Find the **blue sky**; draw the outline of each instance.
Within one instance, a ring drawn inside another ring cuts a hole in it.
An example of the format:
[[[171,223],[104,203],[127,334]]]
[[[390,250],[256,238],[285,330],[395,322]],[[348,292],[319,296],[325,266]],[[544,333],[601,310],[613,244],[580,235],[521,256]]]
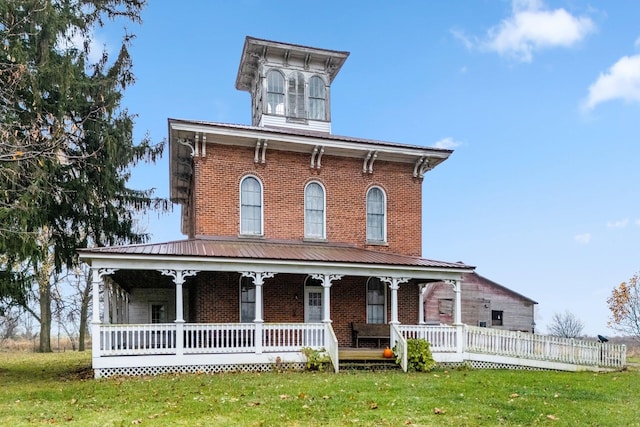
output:
[[[537,330],[544,333],[553,314],[569,310],[585,323],[585,334],[615,334],[605,326],[609,315],[606,300],[613,288],[639,270],[640,204],[638,185],[640,181],[640,2],[564,0],[354,1],[307,2],[249,0],[168,2],[153,0],[143,13],[143,25],[126,25],[137,36],[131,49],[137,83],[126,91],[124,106],[138,115],[136,133],[139,139],[147,132],[158,142],[167,136],[167,117],[245,124],[250,124],[250,94],[235,90],[235,79],[245,36],[352,52],[332,86],[332,129],[335,134],[455,149],[451,158],[424,176],[422,240],[424,257],[476,265],[478,273],[538,301]],[[158,196],[168,196],[168,164],[166,157],[155,166],[135,169],[131,185],[139,188],[156,187]],[[173,215],[147,218],[145,225],[156,242],[181,238],[178,208]],[[115,22],[95,35],[108,49],[124,23]]]

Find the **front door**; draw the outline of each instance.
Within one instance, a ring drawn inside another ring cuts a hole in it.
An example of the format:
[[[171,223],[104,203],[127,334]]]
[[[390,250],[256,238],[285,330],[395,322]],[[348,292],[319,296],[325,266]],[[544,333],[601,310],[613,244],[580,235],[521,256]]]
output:
[[[305,285],[305,323],[320,323],[323,319],[322,293],[323,289],[322,286],[309,283],[310,281]]]

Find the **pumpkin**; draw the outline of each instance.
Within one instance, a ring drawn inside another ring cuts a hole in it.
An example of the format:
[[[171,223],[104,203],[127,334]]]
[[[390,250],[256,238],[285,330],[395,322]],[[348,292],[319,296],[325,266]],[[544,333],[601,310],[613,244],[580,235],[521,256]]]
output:
[[[388,347],[384,349],[383,353],[383,357],[386,358],[391,358],[395,355],[393,355],[393,351],[389,348]]]

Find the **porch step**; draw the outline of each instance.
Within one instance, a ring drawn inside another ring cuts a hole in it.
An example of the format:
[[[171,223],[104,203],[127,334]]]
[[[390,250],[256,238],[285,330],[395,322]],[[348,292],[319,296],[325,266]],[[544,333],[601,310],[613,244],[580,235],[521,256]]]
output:
[[[372,349],[351,348],[347,349],[339,349],[339,364],[340,370],[395,370],[400,368],[396,363],[394,358],[384,358],[382,355],[383,349]]]

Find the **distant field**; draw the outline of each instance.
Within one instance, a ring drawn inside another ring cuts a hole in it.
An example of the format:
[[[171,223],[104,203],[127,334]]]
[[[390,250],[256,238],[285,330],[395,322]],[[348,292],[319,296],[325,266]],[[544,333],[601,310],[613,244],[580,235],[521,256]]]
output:
[[[193,375],[93,380],[91,376],[90,353],[80,354],[76,352],[41,354],[11,352],[0,354],[0,425],[14,426],[54,424],[93,426],[145,425],[150,426],[180,425],[199,426],[314,426],[318,425],[391,426],[413,425],[445,426],[547,425],[554,426],[640,426],[640,372],[635,370],[605,374],[482,370],[439,370],[425,374],[405,374],[400,372],[282,373]]]

